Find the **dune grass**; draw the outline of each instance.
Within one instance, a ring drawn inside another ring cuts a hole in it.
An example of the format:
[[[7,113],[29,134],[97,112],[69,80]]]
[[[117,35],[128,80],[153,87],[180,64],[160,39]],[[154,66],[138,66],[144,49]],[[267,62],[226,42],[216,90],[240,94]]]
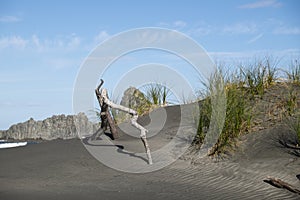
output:
[[[151,104],[159,106],[164,106],[168,104],[167,99],[169,96],[171,92],[169,88],[166,86],[162,84],[158,83],[150,83],[141,88],[140,89],[145,92],[145,96],[146,98]]]
[[[288,78],[288,82],[292,84],[289,88],[289,97],[286,103],[287,111],[287,123],[291,130],[295,135],[297,140],[297,145],[300,146],[300,116],[298,94],[299,90],[294,89],[300,86],[300,64],[297,59],[290,63],[289,71],[286,72]]]
[[[289,80],[293,83],[298,84],[300,85],[300,62],[299,64],[298,60],[294,60],[296,61],[291,62],[290,68],[288,72],[286,72]]]
[[[219,69],[216,73],[218,73],[218,77],[224,81],[224,91],[226,98],[226,113],[225,118],[221,132],[216,143],[210,151],[209,155],[218,155],[225,152],[228,147],[234,145],[236,139],[242,134],[248,131],[251,125],[251,121],[253,117],[252,108],[254,98],[262,98],[267,88],[275,82],[277,69],[276,69],[275,65],[271,65],[271,61],[267,58],[248,66],[241,66],[238,70],[225,72]],[[213,78],[209,80],[209,84],[204,84],[206,93],[205,92],[204,98],[201,102],[199,122],[197,136],[195,142],[197,144],[203,144],[208,130],[211,123],[211,119],[216,120],[216,118],[212,118],[212,105],[213,91],[211,86],[216,84],[215,75]]]
[[[219,93],[224,93],[226,98],[223,105],[226,109],[225,110],[225,117],[221,131],[216,143],[210,151],[210,155],[222,153],[225,147],[232,144],[233,140],[237,137],[249,126],[251,117],[247,109],[247,102],[246,91],[247,90],[243,89],[242,82],[237,79],[241,77],[239,76],[233,75],[237,73],[222,72],[221,70],[216,71],[217,75],[223,82],[224,89],[222,91],[219,87]],[[197,135],[195,143],[199,144],[203,143],[210,125],[211,123],[211,119],[216,120],[220,120],[216,114],[216,117],[212,118],[212,112],[214,109],[212,106],[212,100],[214,95],[213,86],[217,84],[218,80],[216,80],[216,75],[209,80],[209,84],[205,85],[206,88],[204,98],[201,102],[199,122]],[[216,109],[217,112],[221,109]]]
[[[291,128],[297,138],[297,146],[300,147],[300,116],[298,116],[300,115],[296,116],[296,118],[291,124]]]
[[[247,88],[248,92],[254,97],[256,96],[261,97],[264,93],[265,89],[267,89],[270,85],[274,83],[276,79],[276,74],[278,70],[276,67],[277,63],[276,62],[272,62],[272,58],[266,57],[265,59],[258,61],[254,62],[254,64],[250,64],[249,66],[245,65],[240,66],[241,80],[238,81],[244,83]]]

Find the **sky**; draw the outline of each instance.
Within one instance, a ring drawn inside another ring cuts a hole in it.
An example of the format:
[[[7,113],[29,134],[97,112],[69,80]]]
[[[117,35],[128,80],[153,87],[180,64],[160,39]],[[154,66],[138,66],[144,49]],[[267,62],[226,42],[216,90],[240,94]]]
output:
[[[300,57],[300,0],[211,0],[201,1],[197,0],[175,1],[167,0],[161,1],[157,0],[145,1],[132,0],[124,1],[120,0],[94,1],[90,0],[82,1],[46,1],[30,0],[26,1],[6,0],[0,0],[0,130],[8,129],[12,124],[25,121],[32,117],[38,121],[56,114],[73,114],[72,103],[72,95],[76,78],[82,64],[86,58],[99,44],[117,34],[131,29],[147,27],[157,27],[171,29],[184,33],[202,46],[213,60],[229,64],[247,60],[252,60],[261,56],[270,55],[279,59],[284,66],[289,62]],[[137,63],[150,62],[152,58],[161,53],[148,52],[135,53],[137,62],[130,63],[133,67]],[[109,71],[106,77],[114,73]]]

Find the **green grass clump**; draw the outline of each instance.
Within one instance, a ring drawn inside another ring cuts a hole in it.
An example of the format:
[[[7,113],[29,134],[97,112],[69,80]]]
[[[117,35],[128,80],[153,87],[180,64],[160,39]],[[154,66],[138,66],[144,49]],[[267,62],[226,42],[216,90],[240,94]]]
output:
[[[212,121],[214,124],[216,120],[221,127],[219,127],[220,133],[214,146],[211,148],[210,155],[218,154],[224,152],[225,148],[229,145],[233,144],[235,138],[236,138],[250,126],[251,116],[249,109],[249,99],[247,96],[247,90],[243,86],[242,81],[239,80],[241,75],[234,72],[230,73],[224,73],[220,70],[218,70],[217,75],[210,79],[208,84],[205,84],[206,92],[203,99],[200,104],[200,113],[197,136],[195,143],[199,144],[203,144],[205,142],[209,127]],[[225,107],[225,117],[223,123],[219,116],[222,116],[221,107],[216,109],[214,105],[220,105],[221,103],[224,109]],[[214,99],[217,99],[221,97],[222,93],[225,95],[224,101],[213,104]],[[222,80],[223,84],[222,83],[223,90],[218,86],[222,85],[218,83]],[[220,91],[218,96],[215,91]],[[214,117],[214,112],[216,112]]]
[[[230,147],[234,140],[234,139],[241,135],[242,132],[246,131],[250,124],[251,119],[251,115],[247,106],[247,97],[245,98],[246,92],[240,86],[236,84],[232,84],[228,87],[226,87],[226,97],[227,101],[226,106],[226,115],[223,129],[218,140],[218,141],[210,153],[212,155],[222,153],[225,147],[229,145]]]
[[[217,139],[216,144],[211,150],[210,154],[214,154],[222,152],[223,148],[232,142],[232,138],[233,139],[240,135],[241,131],[245,129],[246,125],[249,124],[249,120],[250,118],[247,113],[246,106],[245,92],[240,85],[236,80],[232,74],[225,74],[220,69],[214,77],[208,81],[210,82],[204,86],[206,86],[206,93],[204,96],[205,98],[201,101],[199,122],[198,127],[197,139],[196,143],[202,144],[209,128],[211,122],[216,123],[215,121],[219,121],[218,124],[223,126],[218,128],[220,128],[220,133]],[[217,104],[213,104],[214,99],[222,98],[222,93],[225,97],[223,103],[223,108],[225,108],[225,119],[220,119],[218,115],[223,116],[219,112],[222,108],[213,108],[217,105],[219,105],[223,102],[218,102]],[[215,117],[213,117],[213,112],[216,112]],[[220,88],[221,85],[224,88]]]
[[[287,71],[288,78],[291,82],[296,84],[300,84],[300,64],[296,59],[293,63],[292,61],[290,68],[288,73]]]
[[[288,97],[285,103],[285,106],[287,110],[287,114],[290,116],[292,116],[295,112],[297,108],[297,94],[295,90],[294,91],[293,87],[289,87],[291,88],[288,88]]]
[[[212,111],[211,104],[211,99],[208,97],[201,101],[200,115],[199,118],[199,122],[198,126],[197,133],[194,143],[196,144],[200,144],[201,145],[204,141],[206,134],[210,124],[210,120]]]
[[[278,71],[276,67],[276,64],[270,64],[272,63],[270,58],[264,58],[266,59],[257,62],[252,65],[246,66],[242,66],[240,67],[241,75],[241,80],[239,81],[243,82],[248,89],[247,89],[253,97],[257,96],[262,97],[266,88],[268,88],[276,79],[276,72]]]
[[[292,127],[293,127],[293,131],[294,131],[297,137],[298,141],[298,146],[300,146],[300,117],[298,116],[295,121],[295,122]]]
[[[242,66],[236,71],[224,73],[220,70],[218,70],[217,75],[208,80],[208,84],[204,84],[205,88],[205,92],[200,103],[200,113],[196,140],[195,143],[201,146],[207,143],[207,136],[214,132],[219,133],[216,142],[210,144],[215,144],[210,150],[209,155],[218,155],[226,152],[232,146],[236,144],[236,139],[242,134],[256,130],[258,130],[251,126],[256,124],[255,118],[259,120],[263,117],[264,111],[257,112],[257,104],[261,105],[264,101],[272,100],[274,99],[265,99],[263,101],[259,100],[265,98],[271,98],[272,91],[265,96],[267,88],[271,91],[275,89],[280,89],[279,85],[283,85],[286,83],[280,83],[276,83],[278,69],[276,67],[277,63],[271,62],[271,58],[266,58],[249,66]],[[300,64],[296,61],[295,61],[287,74],[290,83],[293,83],[286,94],[287,96],[278,99],[283,101],[284,116],[288,118],[292,118],[291,129],[295,135],[298,141],[298,145],[300,145],[300,122],[298,110],[299,99],[297,93],[300,82]],[[226,100],[222,106],[226,108],[226,112],[224,122],[220,123],[221,122],[216,113],[221,109],[213,108],[221,102],[216,103],[216,89],[225,93]],[[220,132],[217,130],[211,130],[211,124],[214,124],[217,120],[220,125]],[[224,91],[217,87],[219,80],[223,80]],[[275,117],[274,120],[283,120],[279,117]],[[279,108],[281,107],[276,105],[274,106]]]
[[[165,86],[165,85],[157,83],[151,83],[140,89],[143,91],[145,91],[145,96],[150,103],[151,101],[151,104],[159,106],[163,106],[167,105],[167,98],[169,97],[170,93],[170,89]]]

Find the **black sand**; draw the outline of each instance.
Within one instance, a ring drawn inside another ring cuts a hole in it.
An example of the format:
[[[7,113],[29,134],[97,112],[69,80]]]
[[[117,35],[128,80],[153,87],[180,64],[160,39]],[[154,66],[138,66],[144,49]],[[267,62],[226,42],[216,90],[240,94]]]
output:
[[[300,171],[300,159],[277,144],[276,138],[280,132],[286,130],[273,128],[274,129],[263,130],[242,138],[239,151],[230,159],[216,162],[208,158],[195,159],[192,165],[190,159],[180,159],[167,167],[157,171],[143,174],[133,174],[117,171],[105,166],[89,154],[79,139],[49,141],[17,148],[5,149],[0,149],[0,199],[73,199],[144,199],[216,199],[300,199],[300,196],[283,189],[276,188],[263,182],[264,178],[268,176],[279,178],[300,188],[300,182],[296,176]],[[125,136],[115,143],[119,143],[125,146],[130,145],[130,141]],[[131,140],[133,148],[136,144],[137,140]],[[100,137],[108,137],[104,135]]]

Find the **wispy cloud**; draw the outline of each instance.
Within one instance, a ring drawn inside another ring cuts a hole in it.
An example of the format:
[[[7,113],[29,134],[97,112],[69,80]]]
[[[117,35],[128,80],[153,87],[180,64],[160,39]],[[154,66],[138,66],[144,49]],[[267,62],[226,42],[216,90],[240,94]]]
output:
[[[22,38],[23,37],[17,36],[11,36],[9,37],[4,37],[0,38],[0,49],[3,49],[12,47],[18,49],[24,49],[28,43],[29,41]]]
[[[181,20],[175,20],[177,21],[169,22],[162,22],[158,23],[158,26],[163,27],[174,29],[178,29],[176,30],[184,28],[188,25],[187,24],[185,21]]]
[[[21,18],[14,16],[1,16],[0,18],[0,22],[5,23],[12,23],[21,21]]]
[[[67,48],[70,49],[75,49],[79,47],[81,43],[81,38],[75,34],[72,34],[72,35],[68,37]]]
[[[256,36],[250,39],[247,43],[250,44],[255,42],[261,38],[262,38],[264,34],[262,33],[260,34],[259,34]]]
[[[34,49],[40,52],[40,51],[55,50],[59,49],[70,50],[74,50],[80,47],[81,43],[81,39],[80,37],[73,34],[65,36],[61,36],[50,39],[42,39],[38,36],[34,34],[29,38],[24,38],[20,36],[16,35],[10,36],[6,36],[0,37],[0,50],[7,49],[7,48],[16,49]]]
[[[188,31],[188,33],[192,33],[190,34],[200,36],[205,36],[211,33],[212,33],[212,31],[211,27],[207,27],[202,26],[198,27],[192,30]]]
[[[252,3],[241,5],[240,4],[239,8],[248,9],[264,8],[269,7],[280,7],[282,4],[277,0],[259,0],[261,1],[257,1]]]
[[[273,32],[274,34],[283,35],[300,35],[300,27],[282,27],[284,26],[276,28]]]
[[[102,42],[110,37],[110,35],[105,31],[101,31],[99,34],[94,37],[94,42],[97,44],[101,42]]]
[[[225,26],[222,31],[223,33],[228,34],[252,34],[257,32],[257,25],[254,23],[250,23],[247,22],[243,23],[238,23],[230,25]]]
[[[176,29],[182,31],[188,35],[193,36],[199,37],[206,36],[210,34],[219,35],[231,35],[252,34],[257,34],[259,31],[260,26],[257,24],[253,22],[245,21],[247,22],[240,22],[226,25],[222,26],[215,26],[211,25],[204,21],[201,21],[196,24],[194,24],[189,26],[188,27],[186,22],[180,20],[173,22],[169,23],[163,22],[158,23],[158,26],[172,29]]]
[[[187,24],[187,23],[181,20],[176,20],[178,21],[173,22],[173,26],[176,28],[180,29],[185,27]]]

